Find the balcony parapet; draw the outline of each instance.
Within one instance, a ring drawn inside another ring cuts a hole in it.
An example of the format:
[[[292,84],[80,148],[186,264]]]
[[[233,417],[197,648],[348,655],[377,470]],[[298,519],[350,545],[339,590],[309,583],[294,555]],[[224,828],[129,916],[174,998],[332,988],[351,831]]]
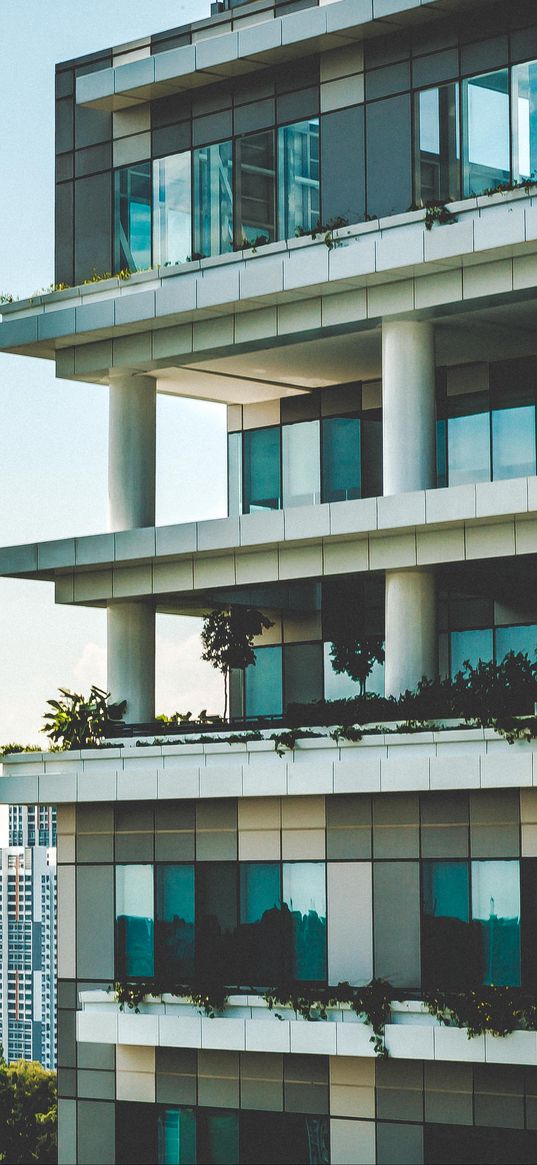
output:
[[[534,297],[537,284],[537,264],[528,263],[528,256],[537,253],[537,197],[523,189],[450,203],[453,223],[426,230],[426,211],[417,210],[335,230],[330,249],[322,238],[296,238],[238,252],[132,275],[127,281],[116,278],[1,305],[0,349],[55,359],[59,377],[95,381],[107,380],[110,368],[134,368],[155,372],[174,363],[173,341],[179,344],[180,364],[200,361],[202,352],[222,352],[249,343],[296,342],[297,335],[352,327],[365,330],[392,316],[408,315],[426,318]],[[268,320],[266,310],[260,320],[249,313],[276,307],[276,326]],[[300,322],[290,323],[289,304],[301,302]],[[175,391],[195,396],[190,375]],[[226,398],[215,384],[213,400],[229,400],[229,381]],[[135,331],[137,337],[134,356],[127,339]],[[167,329],[185,324],[179,338]],[[201,395],[208,397],[205,381]]]
[[[139,1014],[127,1010],[121,1011],[113,993],[102,991],[80,992],[82,1010],[77,1013],[77,1042],[99,1043],[158,1047],[171,1047],[363,1057],[375,1057],[371,1028],[345,1004],[327,1009],[327,1020],[311,1022],[299,1016],[289,1007],[278,1006],[271,1012],[262,996],[230,996],[223,1015],[210,1018],[200,1014],[196,1006],[179,997],[164,995],[141,1004]],[[537,1032],[520,1030],[500,1037],[487,1033],[469,1038],[468,1029],[441,1025],[422,1002],[404,1001],[391,1004],[391,1022],[385,1026],[385,1046],[390,1057],[407,1059],[530,1065],[537,1066]]]
[[[46,804],[239,797],[280,797],[317,795],[466,789],[537,788],[537,740],[509,744],[494,729],[454,727],[414,733],[373,731],[357,742],[331,738],[327,728],[317,736],[297,740],[295,748],[281,757],[275,751],[275,741],[268,738],[240,743],[191,743],[186,736],[183,743],[135,745],[54,753],[19,753],[4,758],[0,780],[0,804]]]

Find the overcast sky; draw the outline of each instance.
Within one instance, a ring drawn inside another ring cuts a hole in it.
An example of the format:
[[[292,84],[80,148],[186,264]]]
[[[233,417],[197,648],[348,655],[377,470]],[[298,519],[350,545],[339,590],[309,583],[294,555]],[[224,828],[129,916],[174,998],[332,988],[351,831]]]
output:
[[[57,62],[185,23],[208,14],[210,0],[114,0],[51,0],[0,0],[0,101],[1,214],[0,219],[0,292],[25,297],[53,280],[54,68]],[[99,386],[55,380],[53,363],[0,354],[0,546],[98,532],[106,530],[107,390]],[[105,611],[55,606],[52,583],[0,579],[0,744],[10,741],[46,743],[39,732],[47,698],[54,696],[59,685],[87,691],[92,682],[105,685]],[[225,513],[225,417],[223,408],[160,396],[158,412],[157,522],[161,524],[220,516]],[[161,616],[157,620],[157,711],[221,709],[221,680],[217,673],[199,660],[198,624],[194,620]]]

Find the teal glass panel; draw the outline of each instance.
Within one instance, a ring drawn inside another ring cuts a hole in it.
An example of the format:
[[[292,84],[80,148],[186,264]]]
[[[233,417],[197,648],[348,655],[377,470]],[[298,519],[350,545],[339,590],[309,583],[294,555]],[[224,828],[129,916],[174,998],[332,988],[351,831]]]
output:
[[[280,433],[280,426],[270,426],[262,429],[245,431],[243,437],[244,471],[244,513],[267,509],[279,509],[281,505]]]
[[[382,420],[378,417],[371,417],[367,415],[361,417],[362,440],[361,445],[361,497],[374,497],[381,496],[383,492],[383,449]]]
[[[481,982],[488,985],[505,986],[520,986],[521,977],[520,928],[520,873],[518,861],[472,861],[472,914],[473,924],[479,934],[481,949]]]
[[[293,238],[299,230],[310,231],[320,220],[319,153],[319,119],[315,118],[278,129],[278,179],[279,201],[278,232],[280,239]]]
[[[313,420],[282,426],[283,506],[288,507],[316,504],[320,502],[320,420]]]
[[[277,646],[256,649],[256,663],[246,668],[244,675],[245,713],[246,717],[267,716],[281,716],[283,709],[282,676],[282,648]]]
[[[270,129],[258,133],[246,135],[236,140],[237,174],[237,245],[261,245],[275,240],[275,181],[274,130]]]
[[[283,900],[282,915],[282,924],[284,951],[285,979],[301,981],[325,981],[327,976],[326,933],[326,887],[324,862],[284,862],[282,869]]]
[[[469,661],[472,666],[477,666],[480,661],[487,662],[493,660],[493,632],[492,627],[478,630],[452,631],[450,637],[451,659],[451,676],[455,677],[458,672],[462,670],[465,662]]]
[[[437,488],[446,487],[448,483],[447,472],[447,423],[445,419],[438,419],[436,429],[436,451],[437,473]]]
[[[422,972],[424,987],[457,990],[478,982],[479,952],[472,944],[472,935],[469,923],[469,871],[467,862],[425,861],[422,865]]]
[[[359,418],[347,417],[328,417],[322,421],[322,501],[326,503],[361,498],[361,464],[360,433],[361,423]]]
[[[114,255],[115,267],[117,271],[125,269],[132,271],[148,269],[152,266],[151,241],[151,162],[145,162],[115,170],[114,227]]]
[[[154,956],[153,952],[154,932],[154,892],[153,865],[116,865],[116,923],[118,970],[121,977],[150,977],[154,975]]]
[[[452,486],[461,484],[488,481],[491,477],[490,454],[490,421],[488,411],[464,416],[450,417],[447,422],[448,434],[448,484]]]
[[[463,197],[482,194],[484,190],[495,187],[510,180],[510,107],[508,69],[503,69],[491,73],[462,80],[463,136]]]
[[[242,512],[242,433],[238,432],[228,433],[228,516],[236,516]]]
[[[528,405],[520,407],[492,410],[492,445],[493,479],[503,479],[536,474],[536,464],[535,405]]]
[[[196,1117],[195,1110],[187,1107],[175,1108],[166,1107],[158,1109],[157,1124],[157,1157],[158,1165],[196,1165]]]
[[[155,264],[164,266],[185,262],[192,252],[191,223],[191,154],[186,152],[158,159],[153,162],[153,251]]]
[[[280,863],[262,863],[240,862],[240,954],[241,982],[243,986],[269,986],[281,981],[281,886]]]
[[[193,182],[194,258],[209,257],[233,251],[233,172],[232,145],[230,140],[193,150]]]
[[[240,1159],[239,1152],[239,1111],[198,1108],[198,1165],[238,1165]]]
[[[512,70],[513,143],[513,178],[514,182],[534,178],[537,174],[537,62],[533,61],[514,66]]]
[[[190,864],[157,866],[157,909],[156,932],[158,968],[161,974],[190,978],[194,971],[195,945],[195,903],[194,866]]]
[[[460,170],[459,163],[459,95],[457,83],[451,83],[439,87],[421,91],[416,95],[417,139],[418,155],[416,173],[416,197],[424,203],[438,201],[444,202],[459,197]]]
[[[537,624],[500,627],[495,628],[495,657],[497,663],[501,662],[509,652],[522,653],[527,655],[533,661],[537,656]]]
[[[238,862],[216,861],[212,862],[197,862],[196,881],[197,900],[196,913],[197,945],[197,971],[201,982],[210,982],[213,977],[227,985],[238,985],[237,946],[238,903]]]

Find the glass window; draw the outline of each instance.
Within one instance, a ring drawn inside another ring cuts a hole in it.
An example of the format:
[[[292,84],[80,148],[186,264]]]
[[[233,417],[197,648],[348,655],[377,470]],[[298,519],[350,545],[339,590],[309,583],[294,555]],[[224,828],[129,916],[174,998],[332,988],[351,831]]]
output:
[[[198,1108],[198,1160],[201,1165],[239,1165],[239,1112],[231,1110]]]
[[[462,668],[467,659],[474,668],[481,661],[487,662],[493,660],[493,628],[475,630],[453,631],[450,636],[451,658],[451,675],[453,679]]]
[[[448,482],[450,486],[491,480],[490,453],[490,415],[488,411],[480,411],[469,415],[450,417],[447,422],[448,438]]]
[[[233,251],[233,180],[232,143],[228,141],[207,146],[193,151],[194,230],[194,257],[208,257]]]
[[[284,239],[295,237],[298,228],[310,231],[320,220],[319,171],[319,119],[315,118],[292,125],[281,127],[278,131],[278,178],[279,200],[279,237]]]
[[[196,1118],[195,1109],[186,1107],[176,1108],[167,1108],[158,1109],[157,1122],[157,1154],[158,1165],[196,1165]]]
[[[156,926],[159,972],[176,976],[190,978],[194,971],[195,945],[195,911],[194,868],[192,864],[157,865],[157,919]]]
[[[503,627],[496,627],[495,632],[495,654],[496,662],[500,663],[510,651],[527,654],[532,661],[537,657],[537,624]]]
[[[322,499],[324,503],[361,498],[361,451],[360,447],[361,425],[360,419],[355,417],[329,417],[322,420]]]
[[[240,952],[241,984],[251,986],[273,985],[281,980],[281,906],[280,863],[266,863],[240,862]]]
[[[275,237],[275,182],[274,131],[270,129],[259,133],[246,135],[236,140],[237,160],[236,178],[237,184],[237,244],[261,245],[273,241]]]
[[[537,174],[537,62],[533,61],[514,66],[512,70],[513,110],[513,181],[519,181],[535,178]]]
[[[327,974],[326,939],[326,887],[324,862],[284,862],[282,869],[283,892],[282,923],[284,946],[285,980],[310,981],[325,981]]]
[[[191,229],[191,162],[190,153],[186,152],[155,160],[153,164],[153,252],[156,265],[167,265],[185,262],[192,252]]]
[[[149,269],[152,263],[151,246],[151,162],[145,162],[115,170],[115,190],[114,259],[116,270],[127,269],[131,271]]]
[[[244,675],[245,713],[246,717],[281,716],[283,709],[282,676],[282,649],[279,645],[256,649],[256,663],[246,668]]]
[[[283,506],[287,507],[314,504],[320,502],[320,421],[315,420],[282,426],[283,497]]]
[[[383,445],[382,422],[378,413],[377,417],[366,415],[361,417],[362,443],[361,455],[362,467],[361,493],[362,497],[372,497],[381,496],[383,492]]]
[[[197,904],[196,909],[197,937],[197,964],[204,978],[210,979],[213,968],[215,976],[227,985],[238,984],[236,956],[237,947],[238,895],[238,862],[202,862],[197,864],[196,875]]]
[[[534,1165],[537,1155],[537,1133],[528,1130],[502,1127],[482,1127],[476,1126],[426,1123],[423,1127],[424,1133],[424,1158],[429,1165],[478,1165],[485,1162],[489,1165]],[[491,1109],[494,1102],[491,1096]]]
[[[518,861],[472,861],[472,915],[474,926],[478,928],[480,942],[481,964],[480,982],[490,985],[502,986],[520,986],[520,877]]]
[[[491,73],[463,80],[462,85],[463,117],[463,196],[479,195],[485,190],[510,181],[509,91],[508,70],[503,69]]]
[[[266,428],[244,432],[244,512],[247,513],[259,510],[280,508],[281,498],[280,447],[280,426],[271,426]]]
[[[475,958],[471,959],[471,936],[469,924],[469,871],[467,862],[425,861],[422,868],[423,917],[422,924],[422,964],[424,985],[428,988],[438,988],[456,990],[479,981]]]
[[[228,433],[228,516],[234,516],[242,513],[242,433],[238,432]]]
[[[154,922],[153,865],[116,865],[116,915],[118,970],[121,977],[150,977],[154,975],[153,936]]]
[[[258,1165],[327,1165],[330,1159],[329,1150],[329,1121],[327,1117],[300,1114],[242,1110],[240,1116],[241,1148],[241,1161],[246,1162],[254,1162]]]
[[[492,445],[493,479],[503,479],[536,474],[536,464],[535,407],[533,404],[520,407],[492,410]]]
[[[445,201],[458,198],[459,192],[459,108],[458,85],[452,83],[422,91],[416,95],[418,158],[416,181],[416,199],[424,202]]]
[[[286,645],[284,649],[284,682],[285,702],[286,708],[289,704],[298,703],[308,704],[323,698],[323,682],[322,643],[311,643]]]

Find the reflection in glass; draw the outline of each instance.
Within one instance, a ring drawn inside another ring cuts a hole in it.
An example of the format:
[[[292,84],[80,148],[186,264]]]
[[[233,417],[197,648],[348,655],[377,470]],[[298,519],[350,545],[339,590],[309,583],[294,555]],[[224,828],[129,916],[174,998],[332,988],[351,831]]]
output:
[[[275,178],[274,133],[272,129],[238,138],[236,142],[237,157],[238,215],[238,245],[245,243],[261,245],[275,239]]]
[[[194,973],[195,941],[195,913],[194,868],[192,864],[157,865],[157,920],[156,924],[159,968],[165,973],[188,978]]]
[[[475,980],[475,968],[470,967],[471,941],[469,922],[469,872],[467,862],[425,861],[422,867],[423,916],[422,941],[423,980],[426,987],[441,987],[445,989],[459,989]]]
[[[450,486],[472,482],[490,481],[490,424],[488,412],[477,412],[471,415],[451,417],[447,421],[448,435],[448,482]]]
[[[307,704],[320,700],[323,696],[322,653],[322,647],[320,642],[313,643],[287,644],[284,650],[284,681],[285,703],[286,707],[294,703]]]
[[[512,70],[514,136],[513,149],[513,178],[515,182],[533,178],[537,175],[537,62],[533,61],[514,66]]]
[[[520,407],[492,410],[492,441],[493,479],[503,479],[536,474],[535,405],[528,405]]]
[[[497,663],[501,662],[510,651],[524,653],[533,661],[537,656],[537,626],[536,624],[502,627],[497,627],[495,631],[495,657]]]
[[[232,143],[228,141],[193,150],[193,180],[194,256],[198,258],[213,256],[233,251],[233,222]]]
[[[320,502],[320,422],[316,420],[282,426],[283,499],[283,507],[287,507],[314,504]]]
[[[153,936],[154,918],[153,865],[116,865],[116,904],[117,950],[120,976],[149,977],[154,975]]]
[[[482,973],[481,982],[486,984],[520,986],[520,878],[518,861],[473,861],[472,866],[472,915],[475,924],[479,924],[481,947]]]
[[[207,1109],[199,1107],[198,1112],[198,1159],[199,1165],[239,1165],[239,1111],[220,1109]]]
[[[234,862],[198,862],[196,866],[196,887],[197,897],[196,912],[197,964],[205,980],[210,979],[212,975],[226,984],[238,983],[236,960],[237,902],[238,894],[238,864]]]
[[[194,1109],[186,1107],[176,1108],[167,1108],[158,1109],[157,1124],[157,1157],[158,1165],[196,1165],[196,1115]]]
[[[324,699],[345,699],[359,696],[359,683],[354,681],[345,673],[336,673],[333,668],[330,653],[332,644],[326,641],[323,645],[324,661]],[[384,664],[375,662],[366,682],[366,692],[384,696]]]
[[[383,492],[383,450],[382,421],[379,414],[374,418],[367,414],[361,418],[362,438],[362,472],[361,497],[372,497],[381,496]]]
[[[242,985],[259,986],[278,982],[281,978],[281,895],[279,862],[266,862],[262,863],[240,862],[240,978]]]
[[[422,91],[416,95],[418,155],[416,182],[416,197],[425,203],[429,201],[445,201],[458,198],[459,192],[459,108],[458,84],[450,83],[437,88]]]
[[[487,662],[493,659],[493,633],[492,628],[485,628],[476,630],[452,631],[450,636],[451,658],[451,675],[453,679],[462,668],[467,659],[474,668],[481,661]]]
[[[256,664],[246,668],[244,673],[245,707],[245,713],[246,717],[267,716],[281,716],[283,709],[282,676],[282,648],[278,646],[256,648]]]
[[[114,234],[114,255],[115,269],[119,271],[125,269],[133,271],[151,268],[151,162],[145,162],[115,170],[115,211]]]
[[[281,491],[280,454],[280,426],[271,426],[266,428],[244,432],[244,512],[247,513],[265,509],[280,509]]]
[[[488,189],[510,180],[509,92],[508,69],[503,69],[488,74],[463,80],[462,85],[463,117],[463,196],[477,195]]]
[[[241,1160],[245,1162],[254,1162],[258,1165],[329,1165],[329,1118],[321,1116],[306,1115],[299,1113],[285,1113],[242,1110],[240,1115],[241,1149]]]
[[[154,261],[156,265],[167,265],[185,262],[192,250],[191,235],[191,166],[190,153],[186,152],[158,159],[153,162],[153,237]]]
[[[284,862],[282,867],[283,887],[283,905],[282,909],[286,971],[285,978],[303,981],[312,980],[317,981],[326,979],[327,972],[326,957],[326,903],[325,862]]]
[[[242,513],[242,433],[238,432],[228,433],[228,516],[234,516]]]
[[[326,417],[322,423],[322,499],[324,503],[361,498],[361,480],[360,419],[352,417]]]
[[[292,125],[281,127],[278,131],[278,178],[279,200],[279,237],[284,239],[295,237],[298,228],[309,231],[320,221],[319,176],[319,119],[315,118]]]

